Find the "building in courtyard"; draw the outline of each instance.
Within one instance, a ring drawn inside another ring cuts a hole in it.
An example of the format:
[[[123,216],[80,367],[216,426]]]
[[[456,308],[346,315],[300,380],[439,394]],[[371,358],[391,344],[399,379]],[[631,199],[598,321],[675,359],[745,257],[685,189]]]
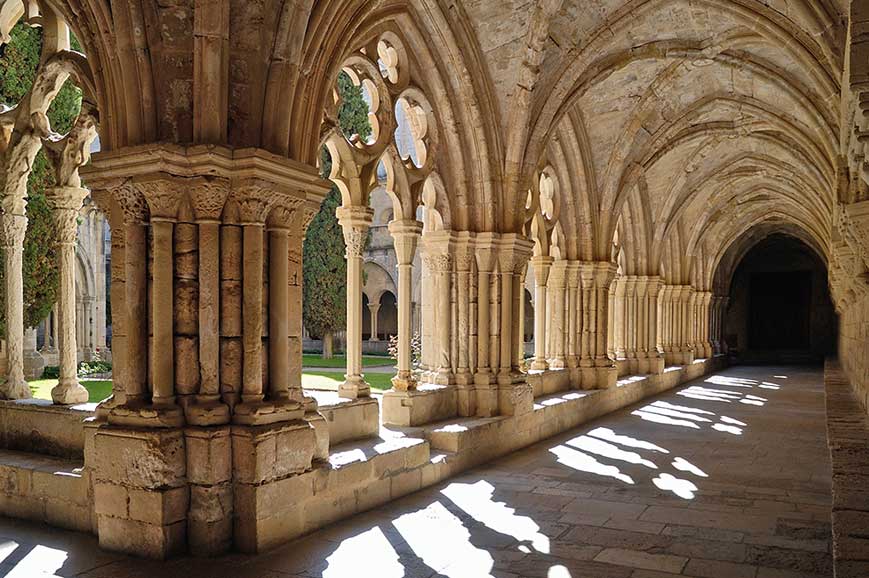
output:
[[[299,1],[0,0],[0,179],[0,239],[3,343],[0,385],[0,526],[10,516],[96,536],[100,550],[143,558],[214,557],[217,561],[161,563],[112,559],[86,568],[111,575],[180,573],[316,575],[575,576],[869,576],[869,163],[869,2],[854,0],[335,0]],[[305,233],[333,186],[341,200],[335,214],[345,241],[347,310],[341,383],[327,390],[302,387],[302,351],[308,347],[302,314]],[[25,259],[37,168],[58,244],[51,256],[59,273],[56,308],[39,327],[27,327]],[[76,539],[63,551],[27,541],[28,525],[15,523],[2,566],[18,572],[79,573]],[[385,349],[393,336],[397,358],[386,385],[376,383],[362,352]],[[79,379],[79,360],[112,359],[112,382]],[[34,384],[39,362],[57,364],[57,382]],[[13,52],[21,32],[38,32],[38,48]],[[67,123],[52,121],[57,105],[76,108]],[[364,128],[344,129],[347,116],[368,121]],[[343,96],[340,82],[352,84],[356,100]]]

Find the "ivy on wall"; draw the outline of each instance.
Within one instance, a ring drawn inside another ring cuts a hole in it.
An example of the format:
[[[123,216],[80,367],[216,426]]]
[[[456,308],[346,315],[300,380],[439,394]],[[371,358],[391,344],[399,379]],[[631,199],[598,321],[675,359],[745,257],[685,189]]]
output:
[[[54,184],[54,177],[45,155],[40,150],[28,180],[28,227],[26,232],[23,257],[24,293],[24,322],[27,327],[34,327],[46,317],[55,303],[59,276],[56,260],[57,239],[44,193],[46,189]],[[12,107],[23,99],[33,84],[40,58],[43,31],[20,22],[12,29],[10,42],[2,47],[0,54],[0,103]],[[53,131],[62,134],[71,128],[81,106],[81,91],[68,79],[48,110],[48,116]],[[0,335],[5,334],[5,308],[0,306]],[[0,288],[4,277],[3,260],[0,258]],[[72,37],[72,49],[81,50],[77,40]]]

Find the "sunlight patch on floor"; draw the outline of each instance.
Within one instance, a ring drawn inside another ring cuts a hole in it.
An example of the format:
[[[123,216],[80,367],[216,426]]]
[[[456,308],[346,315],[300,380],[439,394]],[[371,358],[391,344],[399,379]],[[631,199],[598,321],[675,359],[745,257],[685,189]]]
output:
[[[604,457],[633,464],[646,466],[651,469],[657,469],[657,466],[652,462],[641,457],[638,453],[623,450],[615,445],[589,436],[583,435],[566,442],[568,446]]]
[[[426,508],[401,516],[392,522],[407,543],[422,562],[442,575],[452,578],[468,578],[480,576],[489,576],[494,564],[494,560],[489,552],[477,548],[471,543],[469,530],[465,527],[460,519],[454,515],[440,502],[434,502]]]
[[[453,483],[440,491],[456,505],[476,520],[496,532],[511,536],[520,542],[527,542],[538,552],[546,554],[550,553],[550,545],[549,538],[540,532],[540,527],[529,517],[516,515],[515,509],[509,507],[503,502],[494,502],[493,497],[495,489],[490,483],[482,480],[473,484]]]
[[[694,499],[695,495],[699,488],[690,481],[678,478],[667,473],[662,473],[652,480],[653,484],[660,489],[665,491],[669,491],[681,498],[688,500]]]
[[[557,461],[561,464],[576,470],[596,474],[601,476],[614,478],[628,484],[634,484],[634,480],[628,475],[621,473],[618,467],[604,464],[600,462],[595,458],[585,453],[562,445],[560,445],[548,450],[557,456]]]
[[[612,429],[599,427],[587,433],[592,436],[625,446],[641,449],[645,449],[662,453],[669,454],[668,450],[649,442],[644,441],[625,435],[616,434]]]
[[[359,574],[360,560],[364,560],[367,572],[382,578],[403,578],[405,574],[405,568],[399,560],[399,556],[379,527],[375,527],[356,536],[343,540],[338,547],[326,560],[328,565],[322,574],[323,578],[342,578]]]

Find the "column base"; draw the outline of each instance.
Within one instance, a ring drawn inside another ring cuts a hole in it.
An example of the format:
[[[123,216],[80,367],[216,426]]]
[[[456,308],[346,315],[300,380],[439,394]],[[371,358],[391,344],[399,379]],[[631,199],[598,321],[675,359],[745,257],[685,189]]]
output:
[[[654,357],[651,357],[646,360],[647,366],[647,373],[657,375],[663,374],[665,366],[665,361],[663,356],[658,356]]]
[[[615,387],[618,377],[618,371],[616,365],[589,367],[580,367],[582,377],[581,381],[582,389],[586,390],[595,389],[606,389]]]
[[[533,404],[534,398],[533,387],[526,382],[523,375],[521,380],[514,380],[507,384],[499,384],[498,395],[498,409],[500,415],[517,416],[529,413],[533,410]]]
[[[436,387],[428,386],[423,389],[410,391],[400,391],[390,390],[383,393],[382,408],[382,419],[384,424],[405,427],[419,426],[438,421],[455,417],[457,410],[457,397],[461,397],[462,393],[459,387]]]
[[[286,400],[271,401],[243,402],[234,407],[232,423],[242,425],[260,426],[298,420],[304,418],[304,410],[300,403]]]
[[[348,376],[343,383],[339,386],[338,393],[339,397],[347,399],[356,399],[370,396],[370,385],[366,382],[362,376]]]
[[[556,358],[557,359],[551,359],[548,363],[549,369],[555,370],[562,369],[566,368],[566,363],[564,359],[560,359]]]
[[[459,416],[466,417],[476,415],[477,403],[477,398],[475,388],[472,381],[465,383],[461,383],[456,386],[457,400],[457,412]]]
[[[185,416],[188,424],[203,427],[224,425],[230,423],[230,409],[227,405],[218,400],[196,400],[194,403],[188,404],[185,410]]]
[[[412,372],[408,371],[407,372],[399,371],[398,374],[391,379],[391,383],[396,391],[406,391],[415,390],[418,384]]]
[[[118,406],[123,404],[123,401],[119,400],[118,393],[117,391],[113,391],[109,397],[101,401],[97,406],[95,410],[97,417],[105,421],[107,418],[111,410]]]
[[[59,384],[51,389],[51,395],[53,403],[59,405],[72,405],[76,404],[87,403],[89,399],[89,391],[81,385],[76,378],[69,381],[61,380]]]
[[[32,399],[32,394],[29,385],[24,379],[11,381],[8,380],[0,384],[0,399],[12,400],[27,399]]]
[[[476,400],[476,415],[479,417],[492,417],[498,415],[498,386],[492,380],[493,376],[489,374],[484,374],[487,379],[476,382],[475,386]]]
[[[530,370],[537,370],[544,371],[549,369],[549,364],[545,359],[541,359],[535,358],[532,362],[530,366]]]
[[[110,424],[122,426],[153,428],[175,428],[184,426],[184,413],[181,407],[176,405],[164,406],[155,406],[140,400],[122,405],[119,405],[110,410],[107,417]]]
[[[438,385],[450,385],[455,384],[455,376],[449,370],[445,369],[440,369],[435,372],[431,372],[431,382]]]

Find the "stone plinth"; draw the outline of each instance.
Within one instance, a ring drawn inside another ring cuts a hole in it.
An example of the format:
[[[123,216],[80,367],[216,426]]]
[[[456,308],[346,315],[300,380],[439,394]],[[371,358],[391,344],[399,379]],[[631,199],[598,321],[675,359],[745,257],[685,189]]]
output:
[[[164,559],[174,554],[184,552],[187,547],[187,516],[190,497],[186,477],[187,467],[184,434],[179,430],[135,429],[104,425],[97,430],[94,440],[93,455],[87,456],[94,481],[94,502],[100,546],[108,550],[119,551],[149,558]]]
[[[376,399],[368,397],[351,400],[341,399],[335,403],[321,404],[319,409],[328,427],[328,442],[331,447],[347,441],[369,438],[377,435],[380,428],[379,405]]]
[[[315,430],[307,421],[300,420],[292,422],[261,426],[243,426],[235,425],[231,427],[234,506],[234,543],[241,552],[255,553],[272,544],[268,537],[277,531],[271,527],[275,506],[283,499],[291,499],[299,475],[311,469],[315,445]],[[279,520],[282,525],[292,525],[294,517]],[[219,496],[212,499],[220,501]]]
[[[232,476],[232,456],[230,426],[220,427],[194,427],[185,429],[185,438],[187,449],[187,475],[190,486],[190,503],[187,528],[190,552],[199,555],[214,555],[227,551],[232,545],[232,523],[233,505]]]
[[[457,388],[453,386],[442,386],[425,384],[419,386],[417,390],[403,391],[390,390],[383,394],[383,423],[388,425],[403,426],[417,426],[457,416]]]

